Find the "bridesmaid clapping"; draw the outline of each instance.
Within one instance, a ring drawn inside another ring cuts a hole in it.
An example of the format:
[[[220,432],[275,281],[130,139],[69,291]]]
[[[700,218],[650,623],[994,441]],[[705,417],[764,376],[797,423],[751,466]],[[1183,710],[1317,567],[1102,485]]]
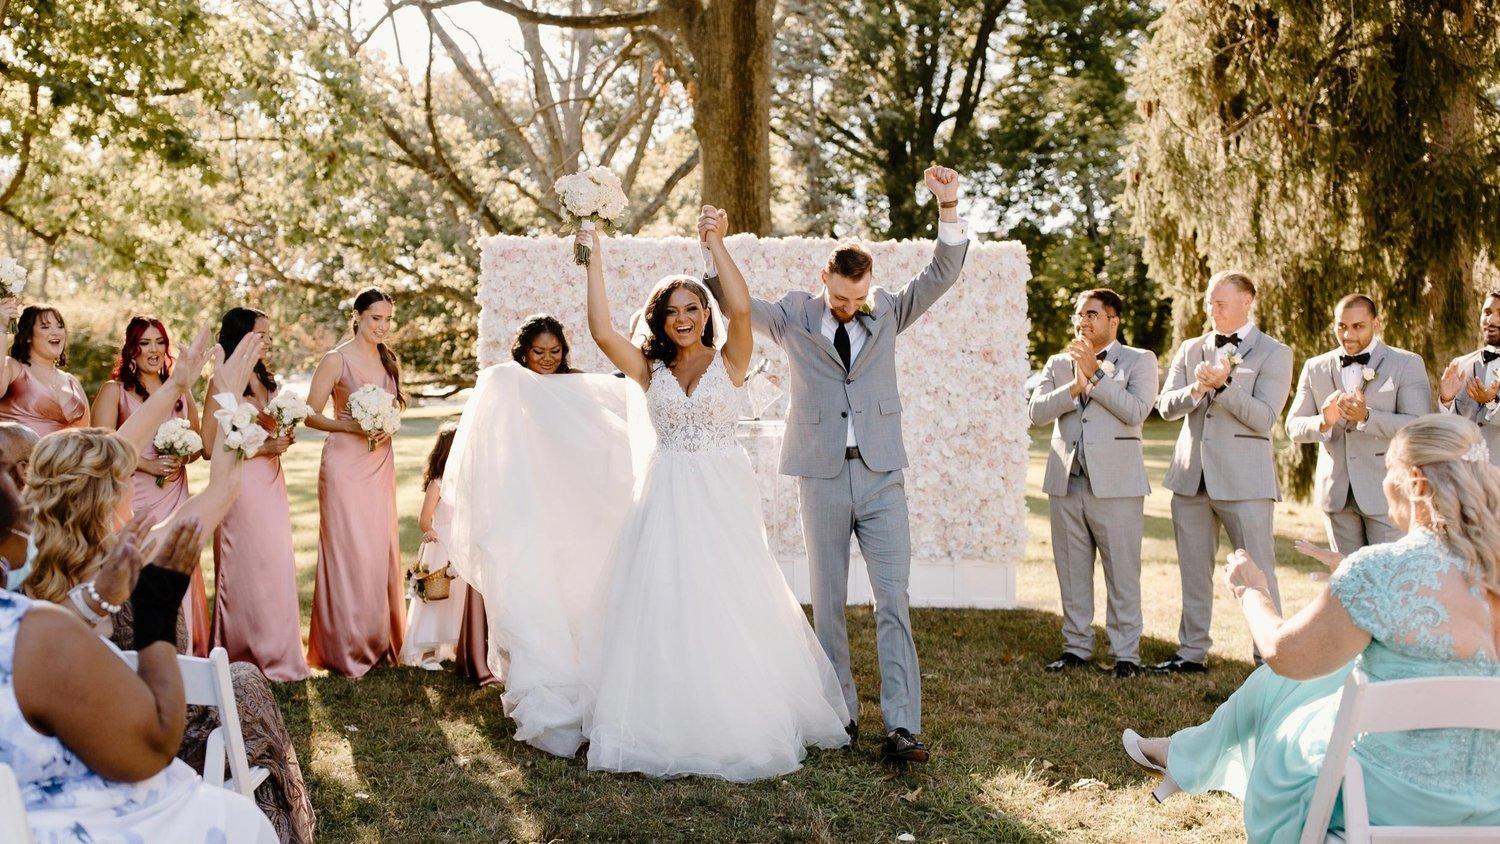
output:
[[[403,409],[407,400],[400,386],[399,360],[385,343],[392,326],[394,306],[390,297],[378,288],[367,288],[354,299],[353,337],[326,354],[315,371],[307,401],[313,411],[306,421],[309,427],[328,432],[323,448],[318,487],[320,518],[318,564],[308,650],[308,663],[346,676],[359,677],[378,664],[395,664],[404,638],[404,606],[395,499],[395,463],[389,436],[379,432],[367,434],[349,413],[349,396],[371,383],[390,394]],[[334,405],[333,417],[322,415],[331,395]]]
[[[225,647],[232,661],[253,662],[271,681],[286,682],[305,680],[310,673],[303,654],[292,529],[286,484],[280,457],[294,440],[294,433],[269,438],[257,454],[243,463],[239,493],[214,535],[216,594],[212,644]],[[251,332],[270,335],[270,318],[258,310],[237,306],[224,314],[217,343],[231,354]],[[245,391],[245,398],[263,411],[279,391],[279,384],[261,355]],[[211,441],[218,423],[211,415],[204,422],[205,441]],[[275,425],[262,416],[261,425],[271,429]]]
[[[109,381],[100,388],[92,408],[93,425],[116,430],[170,378],[175,360],[166,326],[154,316],[136,315],[129,320],[122,345]],[[133,477],[132,512],[146,514],[150,524],[158,524],[166,520],[190,495],[184,465],[200,455],[185,458],[161,455],[149,443],[139,455]],[[200,569],[195,568],[183,608],[184,618],[189,635],[189,653],[205,657],[209,650],[209,620],[205,586]],[[190,395],[185,395],[174,406],[171,418],[186,420],[193,431],[200,432],[199,414]]]

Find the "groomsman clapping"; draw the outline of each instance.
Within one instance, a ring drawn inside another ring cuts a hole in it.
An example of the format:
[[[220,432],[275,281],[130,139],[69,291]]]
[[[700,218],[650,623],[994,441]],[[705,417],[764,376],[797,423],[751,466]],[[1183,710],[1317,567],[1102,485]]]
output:
[[[1441,376],[1439,410],[1445,413],[1455,413],[1471,420],[1479,425],[1494,465],[1500,465],[1500,289],[1488,291],[1483,301],[1480,314],[1481,348],[1452,361]]]
[[[1341,347],[1308,360],[1304,366],[1286,425],[1288,435],[1294,442],[1319,444],[1313,494],[1315,505],[1324,512],[1330,541],[1335,552],[1346,555],[1365,546],[1393,541],[1402,534],[1390,521],[1382,484],[1386,474],[1385,457],[1391,438],[1405,425],[1431,410],[1431,390],[1423,361],[1418,355],[1385,345],[1377,336],[1382,327],[1374,300],[1362,294],[1350,294],[1335,305],[1334,334]]]
[[[1093,570],[1096,553],[1104,569],[1107,586],[1106,626],[1116,679],[1139,674],[1139,641],[1142,630],[1140,578],[1144,496],[1150,493],[1142,454],[1141,427],[1153,408],[1159,384],[1156,356],[1152,352],[1125,346],[1117,340],[1124,301],[1111,289],[1096,289],[1079,294],[1074,312],[1077,339],[1047,362],[1043,380],[1031,399],[1029,410],[1031,425],[1055,423],[1043,488],[1049,496],[1053,552],[1062,598],[1065,651],[1045,668],[1051,672],[1087,665],[1093,653]]]
[[[1292,384],[1292,353],[1290,348],[1260,331],[1251,320],[1256,293],[1254,282],[1242,272],[1224,271],[1209,280],[1205,306],[1214,330],[1184,343],[1175,353],[1157,408],[1166,421],[1184,420],[1164,485],[1174,492],[1171,508],[1183,593],[1178,654],[1154,668],[1167,672],[1204,672],[1211,642],[1210,627],[1213,605],[1213,576],[1219,530],[1222,525],[1234,549],[1243,549],[1265,571],[1269,594],[1279,608],[1279,592],[1274,572],[1273,511],[1280,494],[1274,466],[1272,437]]]

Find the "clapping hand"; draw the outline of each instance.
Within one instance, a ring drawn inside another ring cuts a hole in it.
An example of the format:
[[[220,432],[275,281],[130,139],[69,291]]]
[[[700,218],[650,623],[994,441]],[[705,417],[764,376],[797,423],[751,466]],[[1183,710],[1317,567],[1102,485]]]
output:
[[[1091,344],[1083,338],[1077,338],[1070,343],[1066,352],[1073,363],[1076,372],[1086,381],[1091,380],[1099,369],[1099,362]]]
[[[1441,376],[1440,383],[1439,397],[1442,404],[1450,404],[1465,386],[1469,379],[1458,360],[1454,360],[1446,367]]]
[[[1351,393],[1342,393],[1338,400],[1339,412],[1345,420],[1358,424],[1367,421],[1370,416],[1362,390]]]
[[[101,598],[108,603],[118,605],[129,599],[145,561],[142,549],[146,532],[150,527],[146,513],[138,513],[120,530],[114,547],[105,554],[93,578],[96,590]]]
[[[940,203],[956,202],[959,194],[960,178],[958,172],[952,169],[933,164],[924,173],[924,183],[929,190]]]
[[[1469,380],[1467,388],[1467,394],[1477,404],[1482,406],[1494,401],[1500,396],[1500,378],[1486,388],[1478,378]]]
[[[1244,549],[1238,549],[1227,556],[1223,574],[1223,581],[1238,600],[1245,591],[1255,589],[1269,594],[1269,586],[1265,573],[1255,563]]]
[[[165,528],[166,533],[154,546],[150,564],[166,570],[188,575],[198,566],[202,545],[202,525],[196,517],[190,516],[175,520]]]
[[[187,349],[183,352],[174,365],[169,381],[185,392],[189,392],[201,374],[205,365],[208,361],[215,346],[210,341],[212,337],[211,325],[204,325],[196,334]]]
[[[1198,387],[1198,391],[1204,393],[1218,389],[1226,384],[1232,367],[1227,359],[1218,364],[1203,362],[1196,367],[1194,374]]]
[[[242,395],[266,346],[266,334],[258,332],[252,332],[244,336],[233,353],[226,358],[223,348],[215,344],[212,350],[215,365],[211,385],[210,394],[215,396],[221,393],[228,393],[237,397]]]
[[[1296,551],[1306,556],[1313,558],[1331,570],[1336,568],[1343,560],[1345,555],[1330,549],[1314,545],[1304,540],[1297,540],[1293,546]]]
[[[1323,421],[1321,427],[1326,431],[1345,419],[1340,401],[1344,394],[1341,390],[1336,390],[1325,399],[1321,409],[1321,413]]]

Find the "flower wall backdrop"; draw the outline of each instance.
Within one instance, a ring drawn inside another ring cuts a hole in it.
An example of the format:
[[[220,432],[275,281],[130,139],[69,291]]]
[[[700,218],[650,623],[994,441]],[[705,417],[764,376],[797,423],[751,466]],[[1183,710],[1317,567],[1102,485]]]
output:
[[[961,281],[898,340],[897,351],[905,440],[911,464],[906,473],[913,542],[912,601],[919,605],[1003,607],[1014,606],[1014,569],[1025,549],[1025,480],[1029,439],[1023,388],[1028,375],[1026,285],[1030,272],[1025,250],[1016,242],[973,242]],[[598,373],[614,370],[588,336],[584,313],[584,268],[574,265],[572,239],[498,236],[483,243],[479,361],[483,367],[507,360],[513,333],[527,315],[550,312],[566,326],[574,367]],[[602,260],[614,318],[622,331],[650,288],[662,275],[702,272],[698,242],[684,238],[649,239],[606,238],[594,260]],[[775,474],[779,423],[742,424],[742,440],[761,475],[768,539],[800,597],[807,599],[807,574],[793,479]],[[726,242],[756,296],[774,300],[788,290],[820,290],[818,275],[836,241],[735,235]],[[865,243],[875,258],[874,284],[899,290],[932,259],[930,240]],[[758,334],[755,355],[768,365],[748,386],[746,414],[774,421],[785,417],[786,400],[777,396],[787,361],[778,347]],[[856,552],[850,580],[850,601],[869,601],[869,588]]]

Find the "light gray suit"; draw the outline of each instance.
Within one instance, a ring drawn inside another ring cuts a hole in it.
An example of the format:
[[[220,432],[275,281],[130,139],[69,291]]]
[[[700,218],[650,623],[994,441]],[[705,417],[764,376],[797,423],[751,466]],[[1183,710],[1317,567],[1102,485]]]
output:
[[[1052,545],[1062,601],[1065,650],[1086,660],[1093,653],[1093,571],[1096,552],[1104,571],[1108,594],[1106,624],[1111,654],[1116,661],[1139,663],[1139,640],[1143,628],[1140,589],[1141,548],[1144,518],[1144,498],[1150,490],[1144,467],[1141,426],[1152,411],[1160,382],[1155,354],[1116,343],[1107,350],[1105,361],[1112,365],[1115,373],[1096,372],[1089,395],[1075,398],[1070,394],[1075,368],[1066,354],[1055,355],[1045,364],[1043,380],[1031,397],[1028,414],[1032,425],[1055,423],[1043,487],[1049,500]]]
[[[1219,527],[1223,527],[1234,547],[1245,548],[1266,573],[1273,599],[1280,606],[1276,576],[1273,527],[1274,503],[1280,498],[1271,440],[1290,391],[1293,365],[1291,349],[1252,326],[1244,333],[1236,351],[1244,361],[1234,369],[1224,390],[1193,399],[1194,371],[1198,363],[1211,360],[1215,347],[1214,332],[1186,341],[1176,352],[1158,402],[1158,412],[1167,422],[1185,418],[1164,485],[1173,491],[1172,513],[1183,593],[1178,656],[1186,661],[1203,662],[1211,645],[1210,629]]]
[[[1375,373],[1372,379],[1359,378],[1370,417],[1361,427],[1340,421],[1326,433],[1321,432],[1323,404],[1332,393],[1345,390],[1341,348],[1309,359],[1303,367],[1286,424],[1287,434],[1294,442],[1319,444],[1314,482],[1314,502],[1324,513],[1333,550],[1346,555],[1368,545],[1389,542],[1400,537],[1400,531],[1390,522],[1383,487],[1385,472],[1384,458],[1391,439],[1404,426],[1432,409],[1431,388],[1423,361],[1418,355],[1377,342],[1371,349],[1367,371]]]
[[[1460,390],[1452,405],[1452,411],[1478,424],[1489,450],[1492,465],[1500,466],[1500,408],[1493,409],[1476,403],[1464,390]],[[1470,377],[1482,380],[1486,370],[1480,349],[1458,358],[1461,367]]]
[[[896,336],[913,324],[960,276],[968,243],[953,245],[938,241],[932,262],[899,292],[872,287],[868,299],[873,313],[857,317],[870,333],[847,372],[834,346],[820,331],[826,304],[821,296],[802,291],[789,292],[777,301],[752,300],[752,327],[784,348],[789,361],[790,403],[780,457],[780,473],[797,477],[801,517],[811,572],[811,588],[816,632],[841,681],[851,718],[860,711],[851,669],[845,617],[851,532],[858,540],[872,586],[881,677],[881,706],[886,729],[904,728],[915,734],[921,733],[921,680],[909,615],[910,535],[902,469],[908,464],[902,437],[895,351]],[[861,460],[846,459],[846,443],[851,417]],[[716,297],[722,292],[716,277],[704,279]]]

